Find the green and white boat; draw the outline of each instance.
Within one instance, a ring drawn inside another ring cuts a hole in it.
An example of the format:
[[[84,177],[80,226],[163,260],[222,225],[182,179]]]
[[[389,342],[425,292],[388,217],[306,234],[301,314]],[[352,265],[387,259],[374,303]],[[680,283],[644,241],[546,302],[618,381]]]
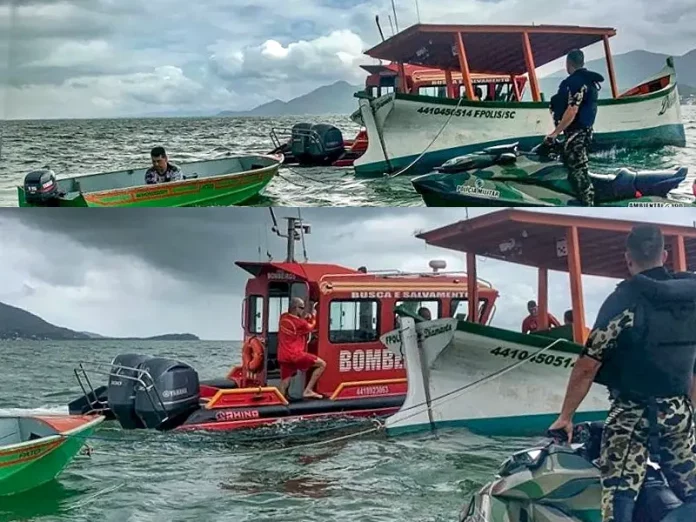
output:
[[[485,148],[516,141],[527,151],[544,139],[555,128],[548,104],[558,85],[550,92],[542,92],[543,83],[537,78],[537,69],[565,56],[571,49],[604,43],[608,73],[600,96],[592,150],[604,150],[620,147],[635,149],[686,145],[674,60],[669,56],[663,69],[622,93],[614,69],[608,40],[617,33],[614,28],[543,25],[474,25],[418,24],[407,28],[383,41],[364,53],[372,58],[402,64],[440,69],[447,73],[439,96],[433,96],[432,87],[419,87],[402,72],[395,90],[377,97],[363,92],[357,94],[359,109],[350,118],[366,129],[368,146],[365,152],[352,163],[357,177],[373,177],[424,174],[451,158]],[[486,84],[474,82],[477,75],[508,76],[507,85],[492,80]],[[518,81],[525,77],[532,92],[529,102]]]
[[[55,173],[47,168],[29,173],[25,176],[24,185],[17,187],[19,207],[172,207],[195,206],[224,206],[241,205],[260,195],[277,173],[283,161],[283,155],[248,154],[187,163],[177,163],[182,172],[182,179],[166,183],[145,184],[145,174],[148,168],[143,168],[56,178]]]
[[[581,275],[592,275],[616,280],[629,277],[624,257],[626,236],[639,222],[537,211],[503,209],[418,234],[428,245],[465,253],[467,260],[467,301],[470,308],[467,318],[447,317],[427,321],[400,308],[394,310],[399,316],[400,327],[379,337],[381,341],[392,353],[404,355],[408,386],[406,398],[400,409],[384,421],[388,434],[410,433],[441,428],[465,428],[484,435],[503,436],[543,435],[560,413],[571,372],[588,338]],[[524,334],[519,327],[508,328],[493,326],[475,313],[487,300],[472,283],[478,280],[477,256],[538,269],[537,295],[522,296],[521,303],[536,296],[539,330]],[[696,229],[689,223],[685,226],[658,224],[663,231],[670,268],[676,271],[696,271]],[[564,272],[569,275],[571,323],[549,329],[549,270]],[[594,383],[576,413],[574,422],[605,420],[610,406],[607,388]],[[606,285],[606,296],[615,288],[609,280]]]
[[[0,416],[0,484],[0,496],[16,495],[36,488],[55,479],[66,467],[80,451],[99,424],[106,419],[102,416],[43,415],[39,416]]]

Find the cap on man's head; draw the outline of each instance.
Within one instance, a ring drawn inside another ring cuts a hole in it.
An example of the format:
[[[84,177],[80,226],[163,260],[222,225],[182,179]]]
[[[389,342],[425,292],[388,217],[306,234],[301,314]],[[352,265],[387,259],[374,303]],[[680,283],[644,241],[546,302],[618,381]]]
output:
[[[648,263],[660,261],[664,250],[664,238],[661,230],[659,226],[651,224],[643,224],[634,226],[626,240],[626,247],[632,259],[638,263]]]
[[[536,301],[532,300],[530,300],[531,301],[528,301],[527,306],[528,310],[530,308],[536,307],[537,305]]]

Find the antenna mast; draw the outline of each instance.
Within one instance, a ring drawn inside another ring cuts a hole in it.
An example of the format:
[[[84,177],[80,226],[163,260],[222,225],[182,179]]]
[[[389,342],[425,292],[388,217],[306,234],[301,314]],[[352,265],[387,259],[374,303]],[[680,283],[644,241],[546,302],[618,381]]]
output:
[[[376,24],[381,37],[382,41],[385,41],[385,39],[379,20],[379,15],[376,15],[375,18]]]
[[[272,231],[279,237],[288,239],[287,240],[286,244],[287,254],[285,262],[290,263],[295,263],[295,241],[304,241],[304,234],[311,234],[311,225],[303,223],[300,218],[290,217],[286,217],[287,225],[286,233],[284,234],[280,231],[272,209],[270,209],[274,224],[272,227]],[[305,260],[306,258],[306,249],[305,251]]]
[[[397,16],[395,6],[395,0],[391,0],[392,7],[394,16],[394,25],[395,23],[397,34],[399,31],[399,29]]]
[[[418,0],[415,0],[415,3],[417,18],[419,25],[421,22],[420,14],[419,9],[419,5]]]

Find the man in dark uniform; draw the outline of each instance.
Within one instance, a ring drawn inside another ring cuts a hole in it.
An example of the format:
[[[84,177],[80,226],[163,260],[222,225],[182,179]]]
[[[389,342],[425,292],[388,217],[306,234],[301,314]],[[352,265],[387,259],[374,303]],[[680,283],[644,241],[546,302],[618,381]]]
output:
[[[556,127],[554,131],[546,137],[546,141],[553,141],[561,134],[566,135],[562,155],[564,163],[568,171],[568,179],[576,194],[585,206],[594,206],[594,188],[588,171],[588,149],[592,141],[593,127],[596,118],[598,94],[603,76],[595,72],[589,71],[584,67],[584,53],[580,50],[574,50],[567,54],[566,69],[569,75],[560,85],[558,93],[551,98],[551,109]]]
[[[600,461],[602,484],[602,522],[632,522],[635,502],[646,475],[648,457],[659,464],[673,491],[683,502],[696,503],[696,433],[694,425],[694,409],[696,362],[696,275],[688,272],[670,273],[662,266],[667,257],[661,231],[656,225],[635,226],[627,240],[626,260],[631,278],[619,284],[602,306],[585,348],[573,368],[559,419],[549,428],[566,430],[570,441],[572,433],[572,417],[594,382],[608,386],[612,404],[603,432]]]

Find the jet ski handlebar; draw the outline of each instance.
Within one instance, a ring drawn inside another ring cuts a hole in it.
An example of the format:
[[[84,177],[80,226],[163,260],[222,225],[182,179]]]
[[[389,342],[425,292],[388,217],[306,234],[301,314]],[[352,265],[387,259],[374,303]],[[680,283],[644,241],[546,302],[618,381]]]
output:
[[[575,424],[573,427],[571,441],[574,443],[585,444],[594,438],[599,435],[601,439],[601,433],[603,426],[603,422],[599,421],[600,422],[586,422]],[[568,445],[568,434],[564,429],[547,430],[547,437],[552,439],[552,443]]]

